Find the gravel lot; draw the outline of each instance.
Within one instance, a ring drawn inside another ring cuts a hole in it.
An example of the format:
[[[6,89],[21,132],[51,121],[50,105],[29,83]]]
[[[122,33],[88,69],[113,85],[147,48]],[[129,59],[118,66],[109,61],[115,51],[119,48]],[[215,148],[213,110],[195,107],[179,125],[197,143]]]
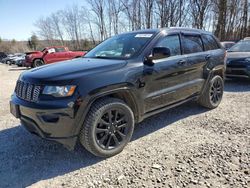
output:
[[[66,150],[62,145],[41,139],[28,133],[9,112],[9,100],[15,86],[15,82],[23,69],[0,64],[0,187],[86,187],[212,187],[249,187],[250,159],[250,82],[242,81],[226,81],[225,92],[222,103],[217,109],[209,111],[192,102],[162,113],[146,120],[142,123],[136,126],[133,138],[123,152],[111,158],[105,159],[95,157],[79,146],[73,151]]]

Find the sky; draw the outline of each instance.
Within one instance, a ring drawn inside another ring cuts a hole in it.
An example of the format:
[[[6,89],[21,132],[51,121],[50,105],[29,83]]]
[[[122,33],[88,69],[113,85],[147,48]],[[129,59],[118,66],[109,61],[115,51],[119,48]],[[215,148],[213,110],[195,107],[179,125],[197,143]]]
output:
[[[0,0],[0,35],[1,39],[5,39],[12,40],[12,39],[19,40],[26,40],[33,34],[31,33],[37,30],[34,24],[40,17],[45,17],[54,12],[64,9],[68,6],[75,4],[81,6],[86,4],[86,0]]]

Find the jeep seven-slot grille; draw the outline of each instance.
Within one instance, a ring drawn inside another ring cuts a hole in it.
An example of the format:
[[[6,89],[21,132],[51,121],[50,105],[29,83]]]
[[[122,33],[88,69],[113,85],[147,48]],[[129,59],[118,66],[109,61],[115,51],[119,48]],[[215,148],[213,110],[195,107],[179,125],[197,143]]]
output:
[[[40,93],[41,87],[39,86],[28,83],[23,82],[19,80],[18,80],[16,85],[15,90],[16,95],[20,98],[28,101],[35,102],[37,101]]]

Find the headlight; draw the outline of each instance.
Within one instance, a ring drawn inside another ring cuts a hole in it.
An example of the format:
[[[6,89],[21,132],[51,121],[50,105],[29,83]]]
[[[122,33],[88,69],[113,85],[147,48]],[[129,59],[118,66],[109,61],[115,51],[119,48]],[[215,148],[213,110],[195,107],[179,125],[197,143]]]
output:
[[[55,96],[53,97],[63,97],[72,96],[76,88],[76,86],[72,85],[68,85],[64,86],[45,86],[43,90],[43,94]]]

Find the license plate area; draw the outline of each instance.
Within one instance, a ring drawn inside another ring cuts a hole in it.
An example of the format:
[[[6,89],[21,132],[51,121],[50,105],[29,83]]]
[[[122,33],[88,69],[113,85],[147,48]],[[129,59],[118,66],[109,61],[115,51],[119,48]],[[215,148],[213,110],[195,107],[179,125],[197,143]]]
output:
[[[11,114],[13,114],[16,118],[20,118],[20,114],[21,116],[20,112],[19,105],[13,104],[11,101],[10,103],[10,110]]]

